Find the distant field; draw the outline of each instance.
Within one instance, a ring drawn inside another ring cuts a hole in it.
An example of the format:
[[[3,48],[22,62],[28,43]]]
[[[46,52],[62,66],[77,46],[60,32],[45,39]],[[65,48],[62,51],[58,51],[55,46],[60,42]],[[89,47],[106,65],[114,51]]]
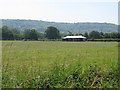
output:
[[[3,48],[2,52],[3,64],[2,87],[5,88],[44,88],[48,87],[55,88],[117,88],[118,86],[118,64],[117,66],[118,58],[118,43],[116,42],[72,42],[42,41],[3,41]]]

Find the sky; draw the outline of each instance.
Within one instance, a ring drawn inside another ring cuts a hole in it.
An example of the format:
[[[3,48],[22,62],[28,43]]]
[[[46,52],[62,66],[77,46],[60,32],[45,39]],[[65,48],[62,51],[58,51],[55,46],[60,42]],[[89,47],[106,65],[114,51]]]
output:
[[[39,20],[55,22],[67,22],[71,23],[84,22],[99,22],[104,23],[104,22],[117,24],[118,22],[118,1],[120,0],[0,0],[0,9],[1,13],[0,15],[0,19],[24,19]]]

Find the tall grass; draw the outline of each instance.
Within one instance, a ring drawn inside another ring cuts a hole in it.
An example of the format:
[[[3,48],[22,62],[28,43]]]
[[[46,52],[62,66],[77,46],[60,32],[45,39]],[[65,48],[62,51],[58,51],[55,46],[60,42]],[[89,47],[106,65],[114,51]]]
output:
[[[39,41],[3,41],[3,66],[2,71],[3,69],[2,80],[2,87],[5,88],[56,88],[118,88],[118,49],[117,45],[118,46],[116,42],[65,42]]]

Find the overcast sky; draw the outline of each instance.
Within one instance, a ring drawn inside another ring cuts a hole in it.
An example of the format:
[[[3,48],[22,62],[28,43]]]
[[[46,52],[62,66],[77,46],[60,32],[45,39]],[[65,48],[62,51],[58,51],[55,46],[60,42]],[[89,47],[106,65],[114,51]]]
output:
[[[104,22],[113,23],[117,24],[118,22],[118,1],[120,0],[0,0],[0,11],[1,11],[0,15],[0,19],[24,19],[41,20],[46,21],[63,22],[73,22],[71,23],[78,22]]]

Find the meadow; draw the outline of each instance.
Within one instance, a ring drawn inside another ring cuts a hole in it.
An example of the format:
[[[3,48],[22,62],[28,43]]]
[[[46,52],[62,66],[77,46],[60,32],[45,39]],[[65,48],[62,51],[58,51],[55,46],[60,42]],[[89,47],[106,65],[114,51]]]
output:
[[[3,41],[2,44],[2,59],[3,57],[2,64],[2,87],[5,88],[118,88],[118,43],[116,42],[71,42],[51,41]]]

